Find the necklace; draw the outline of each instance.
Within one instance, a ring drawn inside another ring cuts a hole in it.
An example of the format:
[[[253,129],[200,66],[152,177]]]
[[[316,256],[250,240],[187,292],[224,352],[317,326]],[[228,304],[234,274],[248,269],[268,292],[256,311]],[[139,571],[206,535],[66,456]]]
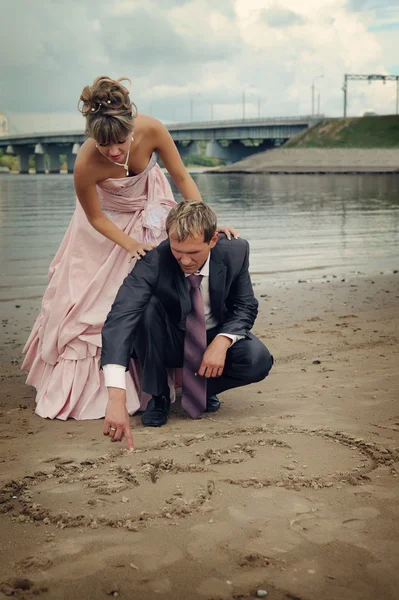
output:
[[[129,149],[126,158],[125,163],[120,163],[113,161],[115,165],[122,166],[126,171],[126,177],[128,177],[129,176],[128,163],[130,152],[130,147]]]
[[[130,152],[131,146],[129,146],[129,147],[126,158],[125,163],[120,163],[113,161],[110,158],[109,160],[115,164],[119,166],[122,166],[126,171],[126,177],[128,177],[129,176],[128,163]],[[134,140],[134,135],[132,135],[131,142],[132,144]]]

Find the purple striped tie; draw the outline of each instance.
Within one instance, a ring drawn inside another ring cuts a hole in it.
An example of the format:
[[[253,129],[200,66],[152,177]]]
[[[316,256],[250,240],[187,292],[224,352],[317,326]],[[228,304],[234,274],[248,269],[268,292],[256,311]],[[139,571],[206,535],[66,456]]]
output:
[[[193,274],[187,277],[191,287],[190,292],[192,307],[191,312],[187,315],[184,345],[184,357],[182,391],[182,406],[192,418],[197,419],[206,409],[206,389],[207,387],[206,378],[195,375],[200,367],[203,355],[207,347],[207,338],[206,333],[204,304],[200,287],[202,276]]]

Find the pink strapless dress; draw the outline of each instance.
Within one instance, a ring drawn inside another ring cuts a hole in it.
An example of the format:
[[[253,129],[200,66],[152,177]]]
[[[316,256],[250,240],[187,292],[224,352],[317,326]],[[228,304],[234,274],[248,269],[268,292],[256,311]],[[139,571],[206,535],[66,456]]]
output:
[[[23,351],[25,355],[22,368],[28,371],[27,383],[37,388],[36,413],[42,417],[65,419],[95,419],[104,417],[107,403],[107,390],[104,384],[103,373],[99,368],[101,349],[101,329],[119,288],[134,264],[128,262],[129,257],[126,251],[97,232],[89,223],[78,200],[75,211],[64,238],[49,268],[49,283],[43,298],[41,310]],[[146,169],[136,176],[105,180],[96,187],[104,213],[124,232],[139,241],[156,245],[166,238],[165,225],[166,216],[175,203],[170,185],[157,162],[157,157],[154,152]],[[148,398],[141,393],[139,366],[132,361],[127,378],[127,407],[130,414],[135,413]]]

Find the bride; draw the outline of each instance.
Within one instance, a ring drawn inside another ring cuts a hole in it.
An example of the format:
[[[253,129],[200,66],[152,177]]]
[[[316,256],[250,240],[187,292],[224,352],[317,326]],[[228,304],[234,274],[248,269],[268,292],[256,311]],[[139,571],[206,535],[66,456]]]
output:
[[[80,149],[75,163],[74,182],[77,199],[74,213],[63,240],[49,268],[49,283],[44,295],[40,312],[24,349],[25,356],[22,367],[28,372],[27,383],[36,388],[36,413],[43,417],[63,419],[95,419],[104,417],[108,398],[99,364],[101,351],[101,329],[118,289],[135,262],[166,238],[165,218],[175,202],[169,182],[156,161],[159,156],[184,199],[201,200],[200,192],[185,167],[167,129],[156,119],[139,113],[122,81],[102,76],[83,89],[80,98],[80,109],[86,120],[87,139]],[[145,400],[141,393],[139,368],[133,360],[126,381],[128,412],[133,414]],[[233,228],[219,228],[229,237],[237,234]]]

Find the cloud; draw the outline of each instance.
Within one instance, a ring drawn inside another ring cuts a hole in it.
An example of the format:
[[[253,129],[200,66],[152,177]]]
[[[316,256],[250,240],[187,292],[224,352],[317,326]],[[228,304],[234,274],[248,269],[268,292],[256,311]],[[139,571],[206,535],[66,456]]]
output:
[[[288,27],[294,25],[302,24],[305,22],[302,16],[290,10],[284,10],[277,8],[268,10],[261,11],[260,15],[260,19],[266,23],[270,27],[275,28]]]
[[[151,113],[164,120],[189,120],[193,111],[194,118],[208,118],[212,110],[215,118],[238,118],[242,115],[244,89],[247,116],[257,116],[259,104],[263,115],[305,114],[311,111],[311,86],[316,75],[325,74],[315,82],[323,111],[330,115],[342,114],[342,86],[344,73],[386,73],[399,62],[399,6],[396,0],[308,0],[301,2],[290,0],[138,0],[71,0],[67,3],[60,0],[15,0],[3,5],[0,24],[0,111],[12,116],[14,129],[25,130],[31,117],[31,130],[49,124],[63,130],[80,119],[76,107],[81,89],[100,74],[129,77],[132,82],[132,96],[142,112]],[[395,105],[395,89],[392,85],[349,83],[349,113],[360,114],[368,107],[379,112],[393,112]]]
[[[173,6],[168,10],[154,2],[149,1],[143,2],[125,2],[116,6],[107,19],[107,26],[102,28],[102,40],[112,63],[130,65],[137,76],[143,76],[150,70],[156,69],[158,79],[164,75],[160,82],[165,84],[173,68],[175,77],[180,73],[185,77],[184,68],[187,64],[192,68],[207,62],[226,60],[234,56],[235,49],[227,37],[223,39],[220,29],[213,26],[213,16],[217,14],[222,22],[224,17],[214,10],[210,15],[206,0],[198,0],[178,6]]]
[[[263,0],[255,0],[249,3],[244,0],[236,0],[237,12],[240,18],[241,32],[247,48],[267,56],[266,67],[269,79],[276,80],[277,68],[286,76],[290,75],[290,83],[286,84],[286,94],[296,107],[295,113],[311,112],[311,86],[315,77],[324,74],[323,78],[318,79],[317,86],[320,92],[322,109],[328,114],[340,114],[342,109],[342,88],[344,73],[386,72],[383,53],[375,35],[367,30],[367,25],[354,12],[348,11],[346,0],[326,0],[322,3],[317,0],[309,0],[305,3],[293,3],[289,0],[280,0],[278,3],[280,10],[291,10],[301,18],[301,22],[276,29],[257,17],[259,12],[274,7],[274,3]],[[377,111],[382,108],[387,99],[387,90],[373,86],[368,88],[351,85],[350,106],[352,113],[359,114],[364,106],[375,106]],[[273,63],[278,55],[278,68]]]
[[[89,0],[83,3],[75,2],[68,4],[47,0],[43,0],[39,4],[17,0],[12,3],[7,3],[2,9],[0,24],[0,78],[2,82],[0,89],[0,105],[5,111],[19,111],[33,112],[37,111],[54,112],[72,109],[76,105],[79,93],[87,77],[91,78],[90,69],[98,71],[104,69],[107,58],[104,54],[92,16],[96,3]]]

